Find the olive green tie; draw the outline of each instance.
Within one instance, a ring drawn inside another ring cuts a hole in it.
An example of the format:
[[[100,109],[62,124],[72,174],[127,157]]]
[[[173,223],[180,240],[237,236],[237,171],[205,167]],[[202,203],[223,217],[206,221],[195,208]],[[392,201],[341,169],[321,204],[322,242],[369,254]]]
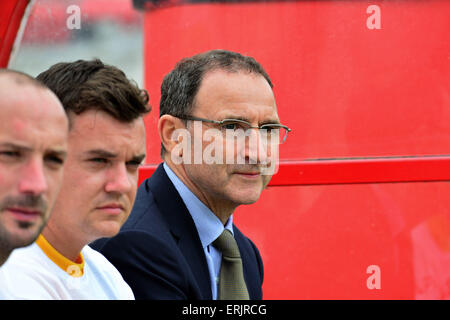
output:
[[[220,272],[218,296],[219,300],[249,300],[249,296],[244,278],[242,261],[237,243],[229,230],[225,229],[222,233],[213,243],[216,248],[222,252],[222,259]]]

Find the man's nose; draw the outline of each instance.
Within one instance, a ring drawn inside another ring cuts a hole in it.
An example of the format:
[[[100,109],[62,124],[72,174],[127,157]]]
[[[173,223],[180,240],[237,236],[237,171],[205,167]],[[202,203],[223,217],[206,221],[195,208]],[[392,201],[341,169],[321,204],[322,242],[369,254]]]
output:
[[[258,129],[251,129],[247,134],[245,149],[245,156],[249,161],[249,163],[256,163],[266,165],[266,164],[270,165],[271,158],[271,154],[270,139],[268,139],[267,133]]]
[[[19,191],[22,193],[26,193],[36,195],[45,193],[48,189],[48,185],[47,178],[45,174],[45,171],[43,159],[38,157],[34,157],[30,159],[22,170],[19,185]]]
[[[130,178],[127,168],[125,164],[118,164],[112,168],[114,170],[110,170],[108,174],[107,181],[105,187],[105,192],[116,192],[122,194],[129,192],[133,186],[133,184]]]

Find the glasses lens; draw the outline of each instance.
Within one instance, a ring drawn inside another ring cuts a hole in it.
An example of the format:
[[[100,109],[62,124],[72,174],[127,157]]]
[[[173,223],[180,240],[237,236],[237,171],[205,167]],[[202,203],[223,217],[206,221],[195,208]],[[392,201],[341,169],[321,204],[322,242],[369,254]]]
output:
[[[287,135],[287,131],[285,128],[277,126],[273,126],[267,125],[268,126],[263,126],[261,129],[261,133],[265,135],[267,139],[268,143],[275,144],[273,143],[282,144],[285,140]]]
[[[280,131],[280,135],[279,140],[280,138],[280,144],[284,143],[286,139],[288,134],[288,130],[285,128],[281,128]]]
[[[262,126],[259,131],[260,131],[260,138],[268,144],[282,144],[286,139],[288,132],[289,131],[285,128],[275,124],[275,125],[268,124]],[[253,128],[250,123],[244,121],[231,119],[222,121],[221,128],[223,132],[229,135],[234,138],[245,137],[252,135],[250,131]]]

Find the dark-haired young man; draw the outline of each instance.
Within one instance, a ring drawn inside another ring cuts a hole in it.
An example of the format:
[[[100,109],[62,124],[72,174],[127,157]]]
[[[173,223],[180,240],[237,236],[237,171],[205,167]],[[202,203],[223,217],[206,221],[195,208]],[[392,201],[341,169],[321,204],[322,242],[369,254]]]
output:
[[[120,274],[101,254],[86,245],[100,237],[110,237],[116,234],[129,215],[136,195],[138,168],[145,156],[145,130],[143,116],[149,111],[147,93],[128,80],[123,72],[112,66],[104,65],[100,60],[80,61],[56,64],[36,78],[46,84],[60,99],[68,115],[70,127],[68,142],[68,152],[62,187],[49,222],[35,243],[27,248],[16,250],[0,272],[0,298],[15,299],[134,299],[133,293]]]
[[[260,254],[253,242],[240,232],[233,222],[233,212],[239,205],[255,203],[273,174],[269,169],[277,152],[279,143],[285,140],[289,128],[280,124],[270,78],[264,70],[253,58],[223,50],[214,50],[181,60],[164,79],[161,88],[160,116],[158,129],[162,144],[162,157],[164,161],[152,176],[139,186],[135,205],[129,219],[116,237],[93,244],[118,268],[138,299],[262,299],[263,265]]]
[[[0,266],[5,262],[15,248],[27,246],[34,242],[45,225],[48,219],[62,182],[63,176],[63,166],[67,151],[68,121],[63,108],[57,97],[45,86],[28,75],[16,71],[5,69],[0,69],[0,222]]]

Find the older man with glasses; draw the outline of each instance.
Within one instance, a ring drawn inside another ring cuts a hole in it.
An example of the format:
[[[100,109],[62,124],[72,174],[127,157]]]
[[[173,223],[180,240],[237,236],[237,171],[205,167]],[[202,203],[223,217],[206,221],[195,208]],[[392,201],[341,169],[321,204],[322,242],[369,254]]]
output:
[[[118,268],[138,299],[262,299],[263,263],[257,247],[233,223],[233,213],[239,205],[255,203],[268,184],[274,171],[269,170],[277,160],[278,147],[286,138],[289,128],[280,124],[270,78],[261,66],[253,58],[222,50],[214,50],[181,60],[164,79],[161,88],[160,117],[158,127],[161,140],[161,152],[164,163],[160,165],[152,177],[143,182],[139,189],[135,205],[129,219],[116,237],[97,241],[93,246],[100,251]]]

